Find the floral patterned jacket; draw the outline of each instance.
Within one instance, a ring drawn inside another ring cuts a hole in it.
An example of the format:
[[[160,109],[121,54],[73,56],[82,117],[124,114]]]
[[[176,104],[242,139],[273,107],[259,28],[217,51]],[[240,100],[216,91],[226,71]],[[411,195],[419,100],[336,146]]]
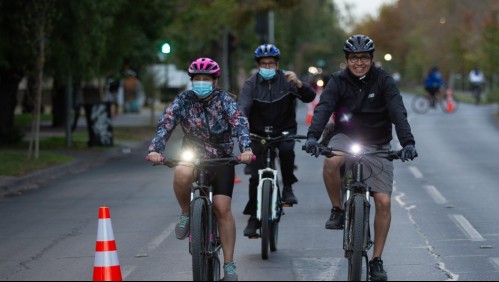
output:
[[[207,158],[216,158],[232,156],[234,146],[234,142],[233,138],[238,138],[239,146],[240,151],[251,148],[251,142],[249,136],[249,125],[246,116],[240,111],[237,103],[228,93],[216,88],[212,94],[212,98],[206,101],[199,100],[192,90],[186,90],[179,94],[174,100],[171,105],[167,107],[158,122],[156,134],[152,140],[149,148],[149,152],[154,152],[163,153],[167,142],[176,126],[180,124],[184,134],[182,149],[187,147],[193,150],[198,157]]]

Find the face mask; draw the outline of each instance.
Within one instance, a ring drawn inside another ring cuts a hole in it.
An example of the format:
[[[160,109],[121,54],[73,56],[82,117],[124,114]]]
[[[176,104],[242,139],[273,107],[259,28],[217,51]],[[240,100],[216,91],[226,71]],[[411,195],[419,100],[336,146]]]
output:
[[[269,80],[275,76],[276,72],[276,70],[274,69],[269,69],[261,68],[259,69],[259,73],[263,78],[265,80]]]
[[[194,91],[198,98],[203,99],[209,96],[211,93],[213,89],[213,85],[212,82],[208,81],[194,81],[192,84],[192,90]]]

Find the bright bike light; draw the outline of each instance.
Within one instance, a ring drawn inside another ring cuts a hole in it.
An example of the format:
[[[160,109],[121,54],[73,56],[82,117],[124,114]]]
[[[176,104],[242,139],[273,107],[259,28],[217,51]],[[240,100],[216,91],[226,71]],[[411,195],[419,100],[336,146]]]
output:
[[[351,148],[351,152],[354,154],[358,154],[361,150],[361,149],[360,145],[356,144],[353,144]]]
[[[187,151],[183,151],[181,155],[181,159],[185,161],[192,161],[194,159],[194,155],[193,151],[189,150],[185,150]]]

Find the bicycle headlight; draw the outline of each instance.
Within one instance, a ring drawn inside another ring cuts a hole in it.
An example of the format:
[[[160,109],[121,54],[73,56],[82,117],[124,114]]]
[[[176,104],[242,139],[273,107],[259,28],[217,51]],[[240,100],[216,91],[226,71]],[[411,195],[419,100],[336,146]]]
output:
[[[189,150],[186,150],[181,153],[181,159],[185,161],[193,161],[195,156],[193,151]]]
[[[361,146],[358,144],[353,144],[350,149],[351,152],[356,155],[361,151]]]

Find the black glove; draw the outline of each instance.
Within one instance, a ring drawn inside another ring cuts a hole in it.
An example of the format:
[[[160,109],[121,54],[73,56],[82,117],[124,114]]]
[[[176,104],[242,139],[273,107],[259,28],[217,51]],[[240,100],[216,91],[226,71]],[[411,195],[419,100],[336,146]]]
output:
[[[412,160],[418,156],[418,154],[414,146],[415,145],[410,144],[408,145],[406,145],[401,151],[400,160],[403,162],[407,161]]]
[[[318,142],[315,138],[311,137],[312,138],[308,138],[305,144],[305,151],[316,157],[318,157],[320,154],[320,146]]]

